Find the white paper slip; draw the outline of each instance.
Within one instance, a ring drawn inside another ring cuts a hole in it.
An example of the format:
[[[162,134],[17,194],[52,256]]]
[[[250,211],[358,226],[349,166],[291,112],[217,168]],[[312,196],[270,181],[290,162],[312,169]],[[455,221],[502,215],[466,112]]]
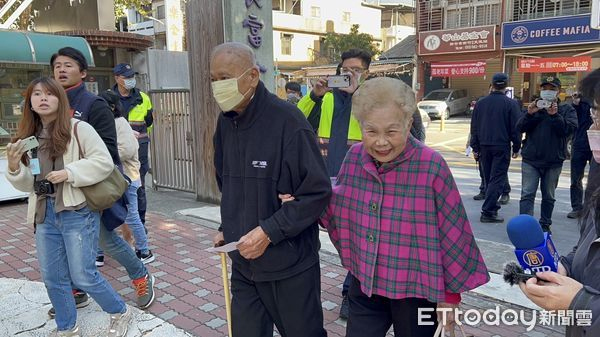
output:
[[[205,250],[209,252],[220,253],[226,253],[231,252],[237,250],[237,247],[238,241],[235,241],[219,247],[212,247]]]

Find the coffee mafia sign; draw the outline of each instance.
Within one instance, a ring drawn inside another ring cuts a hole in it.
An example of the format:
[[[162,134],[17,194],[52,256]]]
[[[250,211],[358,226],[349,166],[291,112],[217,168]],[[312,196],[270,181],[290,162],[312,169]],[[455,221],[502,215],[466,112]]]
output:
[[[506,49],[539,47],[595,43],[600,43],[600,30],[592,29],[590,25],[590,15],[573,16],[526,21],[503,23],[502,36],[502,48]]]

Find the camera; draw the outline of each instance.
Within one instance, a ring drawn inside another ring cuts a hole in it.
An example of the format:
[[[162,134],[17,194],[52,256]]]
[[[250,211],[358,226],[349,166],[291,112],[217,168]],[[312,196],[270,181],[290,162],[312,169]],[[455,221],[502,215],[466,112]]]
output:
[[[55,192],[55,188],[53,184],[49,181],[47,179],[43,179],[43,180],[34,182],[34,189],[36,194],[39,195],[43,195],[54,194]]]
[[[542,99],[540,99],[536,101],[536,106],[540,109],[545,109],[549,108],[552,104],[554,102],[545,100]]]

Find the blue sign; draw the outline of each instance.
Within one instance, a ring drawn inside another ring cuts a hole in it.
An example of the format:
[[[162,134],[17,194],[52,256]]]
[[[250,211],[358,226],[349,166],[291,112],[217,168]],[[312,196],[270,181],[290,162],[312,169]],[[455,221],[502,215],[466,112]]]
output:
[[[590,15],[580,15],[528,21],[522,21],[503,23],[502,28],[502,49],[564,45],[595,43],[600,43],[600,30],[595,30],[590,27]]]

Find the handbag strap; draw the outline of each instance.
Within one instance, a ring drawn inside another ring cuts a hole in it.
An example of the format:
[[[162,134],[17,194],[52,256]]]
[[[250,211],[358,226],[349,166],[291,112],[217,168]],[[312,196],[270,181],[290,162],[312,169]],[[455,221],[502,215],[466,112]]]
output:
[[[78,146],[79,154],[79,159],[82,159],[83,156],[82,155],[83,152],[81,146],[78,136],[78,125],[80,122],[81,121],[77,121],[74,126],[74,133],[76,141]]]

